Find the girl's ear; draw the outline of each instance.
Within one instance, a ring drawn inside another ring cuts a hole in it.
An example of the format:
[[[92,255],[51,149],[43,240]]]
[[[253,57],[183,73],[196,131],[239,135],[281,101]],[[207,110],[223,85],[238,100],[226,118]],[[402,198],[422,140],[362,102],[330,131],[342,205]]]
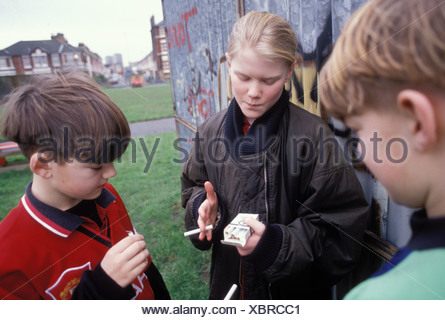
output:
[[[403,110],[408,112],[413,121],[410,122],[409,132],[413,137],[414,146],[420,151],[425,151],[433,147],[436,142],[438,137],[437,116],[435,108],[433,103],[425,93],[410,89],[406,89],[399,92],[397,99],[398,106]]]
[[[297,62],[297,60],[295,60],[288,71],[288,72],[285,79],[285,83],[287,83],[289,80],[291,76],[294,71],[295,66]]]
[[[33,173],[38,175],[42,177],[42,178],[49,179],[52,175],[52,167],[50,164],[51,161],[48,161],[45,156],[45,154],[43,154],[36,152],[31,156],[30,161],[30,169]]]

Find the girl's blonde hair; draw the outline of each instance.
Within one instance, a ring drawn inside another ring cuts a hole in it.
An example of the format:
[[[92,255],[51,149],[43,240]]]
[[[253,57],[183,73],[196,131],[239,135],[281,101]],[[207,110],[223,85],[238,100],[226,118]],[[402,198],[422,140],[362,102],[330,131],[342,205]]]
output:
[[[262,11],[251,11],[244,16],[237,20],[230,35],[227,53],[229,60],[236,56],[240,52],[247,47],[254,49],[261,57],[273,61],[282,61],[290,68],[296,59],[296,55],[298,44],[295,33],[289,23],[282,18],[274,14]]]
[[[341,118],[352,113],[360,113],[364,105],[384,108],[391,104],[394,100],[398,91],[403,88],[413,87],[419,90],[425,90],[430,89],[441,90],[445,89],[445,3],[441,0],[372,0],[353,13],[341,33],[334,46],[333,52],[320,73],[319,86],[321,101],[334,116]]]

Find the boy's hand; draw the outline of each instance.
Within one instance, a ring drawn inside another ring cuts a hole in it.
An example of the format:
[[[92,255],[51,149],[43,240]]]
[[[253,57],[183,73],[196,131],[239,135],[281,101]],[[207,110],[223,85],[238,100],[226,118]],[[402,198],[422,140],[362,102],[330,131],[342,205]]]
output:
[[[198,209],[199,218],[198,219],[198,225],[201,230],[199,236],[199,240],[203,240],[207,235],[207,240],[211,241],[212,237],[212,230],[205,231],[205,226],[210,225],[216,226],[215,225],[218,209],[218,200],[212,184],[208,180],[204,185],[207,195],[207,197]]]
[[[137,234],[126,237],[110,248],[104,257],[101,263],[102,269],[117,283],[123,288],[127,286],[141,273],[145,270],[148,265],[148,259],[149,253],[145,246],[142,235]]]
[[[261,222],[255,219],[249,217],[243,220],[248,226],[252,228],[253,232],[247,241],[244,247],[237,247],[238,252],[242,256],[246,256],[252,253],[262,236],[266,228],[266,226]]]

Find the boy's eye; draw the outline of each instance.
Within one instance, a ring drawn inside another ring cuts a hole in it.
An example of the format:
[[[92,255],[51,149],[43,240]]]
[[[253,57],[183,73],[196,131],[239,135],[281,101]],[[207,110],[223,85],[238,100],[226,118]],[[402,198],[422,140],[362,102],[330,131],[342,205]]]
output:
[[[102,166],[97,166],[99,167],[93,167],[90,169],[96,170],[94,171],[98,171],[102,169]]]

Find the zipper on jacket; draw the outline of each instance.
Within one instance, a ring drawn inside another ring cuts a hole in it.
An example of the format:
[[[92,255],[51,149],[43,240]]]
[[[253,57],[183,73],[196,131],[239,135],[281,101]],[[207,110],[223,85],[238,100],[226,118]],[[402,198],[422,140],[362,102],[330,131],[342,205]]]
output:
[[[266,222],[268,222],[269,214],[269,208],[268,189],[268,178],[267,161],[267,157],[266,152],[268,151],[264,151],[263,154],[263,163],[264,163],[263,167],[265,186],[265,199],[266,217]]]
[[[265,197],[266,217],[266,222],[268,222],[269,214],[269,206],[268,187],[268,176],[267,161],[267,157],[266,152],[268,151],[264,151],[263,156],[264,161],[263,159],[264,166],[263,166],[265,185]],[[272,301],[271,287],[271,283],[269,283],[268,286],[268,291],[269,297]]]

